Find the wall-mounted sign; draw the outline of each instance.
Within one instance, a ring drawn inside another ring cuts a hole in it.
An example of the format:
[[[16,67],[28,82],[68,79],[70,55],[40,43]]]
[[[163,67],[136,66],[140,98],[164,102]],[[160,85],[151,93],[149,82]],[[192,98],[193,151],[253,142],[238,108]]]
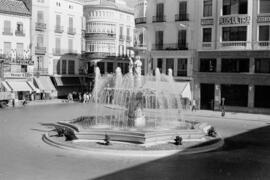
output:
[[[9,72],[4,72],[4,78],[29,78],[33,76],[33,74],[29,73],[23,73]]]
[[[241,24],[249,24],[250,22],[250,16],[229,16],[227,17],[220,17],[219,22],[220,25],[226,25]]]
[[[270,16],[258,16],[257,19],[257,23],[269,23],[270,21]]]
[[[209,25],[213,25],[214,23],[214,19],[212,18],[208,18],[210,19],[201,19],[201,25],[204,26]]]

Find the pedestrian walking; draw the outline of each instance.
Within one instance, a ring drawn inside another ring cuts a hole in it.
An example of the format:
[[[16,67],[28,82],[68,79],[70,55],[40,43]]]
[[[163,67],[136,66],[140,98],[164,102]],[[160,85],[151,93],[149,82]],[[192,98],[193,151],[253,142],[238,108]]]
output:
[[[195,111],[196,111],[196,100],[194,98],[192,101],[192,112]]]
[[[221,98],[221,116],[224,117],[225,115],[225,98],[223,98],[225,97]]]

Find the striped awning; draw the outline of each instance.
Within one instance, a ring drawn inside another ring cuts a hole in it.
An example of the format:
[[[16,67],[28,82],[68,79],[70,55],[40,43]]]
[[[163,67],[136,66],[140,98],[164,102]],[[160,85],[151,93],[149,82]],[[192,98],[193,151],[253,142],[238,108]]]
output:
[[[19,91],[27,91],[31,92],[35,90],[33,89],[32,89],[26,81],[6,81],[9,86],[10,88],[11,86],[11,91],[16,91],[14,92]]]
[[[9,91],[11,91],[11,87],[8,85],[6,81],[2,81],[1,83],[2,85],[6,90],[7,91],[11,92]]]
[[[39,78],[35,77],[34,80],[36,83],[38,87],[41,91],[49,92],[49,93],[53,91],[57,91],[56,90],[49,76],[42,76],[38,77]]]
[[[78,77],[54,77],[54,79],[56,83],[57,86],[81,86],[80,78]]]

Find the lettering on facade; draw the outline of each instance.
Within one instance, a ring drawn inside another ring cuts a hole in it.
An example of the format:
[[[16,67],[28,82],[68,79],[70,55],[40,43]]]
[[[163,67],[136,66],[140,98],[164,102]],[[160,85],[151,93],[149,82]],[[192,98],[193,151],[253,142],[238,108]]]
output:
[[[241,24],[249,24],[250,22],[250,16],[230,16],[228,17],[220,17],[219,22],[220,25],[226,25]]]
[[[29,78],[33,76],[31,73],[17,73],[9,72],[5,72],[4,75],[5,78]]]
[[[209,25],[213,25],[214,23],[214,19],[210,18],[212,19],[201,19],[201,25],[204,26]]]
[[[258,16],[257,19],[257,23],[269,23],[270,21],[270,16]]]

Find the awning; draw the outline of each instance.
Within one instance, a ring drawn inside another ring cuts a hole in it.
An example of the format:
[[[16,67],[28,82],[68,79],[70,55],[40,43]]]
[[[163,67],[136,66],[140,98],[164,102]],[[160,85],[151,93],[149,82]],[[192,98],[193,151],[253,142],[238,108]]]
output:
[[[40,90],[40,91],[49,92],[56,91],[56,90],[49,76],[40,76],[37,78],[38,77],[34,77],[34,81],[35,81],[37,85]]]
[[[31,92],[34,91],[28,84],[26,81],[6,81],[9,86],[11,87],[11,91],[27,91]]]
[[[80,78],[78,77],[54,77],[54,79],[56,83],[57,86],[81,86]]]
[[[31,87],[32,91],[34,91],[38,93],[40,92],[40,90],[34,86],[33,82],[29,81],[27,81],[27,84]]]
[[[6,90],[7,91],[11,92],[9,91],[11,91],[11,87],[6,83],[8,82],[2,81],[1,83]]]
[[[154,81],[148,81],[143,85],[143,89],[144,88],[155,91],[162,92],[170,94],[177,94],[181,95],[182,98],[187,98],[191,100],[191,92],[190,83],[188,82],[175,82],[171,84],[168,82],[162,81],[158,82]]]

